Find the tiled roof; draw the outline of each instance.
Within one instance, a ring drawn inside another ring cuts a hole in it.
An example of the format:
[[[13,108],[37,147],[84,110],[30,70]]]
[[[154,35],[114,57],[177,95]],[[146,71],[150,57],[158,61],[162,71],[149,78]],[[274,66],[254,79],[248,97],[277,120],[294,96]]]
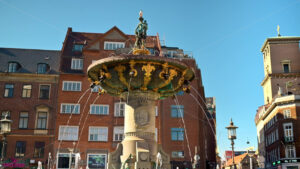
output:
[[[59,70],[59,65],[60,51],[54,50],[48,50],[28,49],[6,48],[0,48],[0,72],[8,72],[8,63],[11,62],[16,62],[20,64],[21,68],[17,70],[16,74],[17,73],[36,73],[37,71],[37,64],[40,63],[45,63],[49,65],[51,69],[46,73],[49,74],[58,74]]]
[[[105,42],[107,36],[108,38],[112,38],[108,36],[113,32],[119,34],[120,39],[117,38],[119,37],[113,37],[112,40],[121,40],[127,42],[125,43],[129,43],[129,47],[133,47],[134,44],[136,39],[135,35],[129,35],[125,34],[115,26],[111,28],[111,29],[104,33],[94,33],[78,32],[74,32],[73,33],[72,28],[68,28],[68,31],[63,45],[61,59],[61,66],[60,71],[66,73],[83,73],[83,71],[81,70],[74,70],[70,69],[72,56],[73,57],[83,57],[83,53],[81,52],[77,52],[73,51],[74,42],[76,44],[84,44],[84,46],[83,51],[87,50],[93,50],[93,52],[99,50],[96,48],[91,49],[92,46],[97,44],[99,42],[103,43],[103,39]],[[159,44],[159,40],[157,36],[147,36],[146,43],[146,47],[149,48],[160,48]]]
[[[235,164],[239,164],[248,154],[249,153],[245,153],[238,156],[235,156],[234,159]],[[226,162],[226,166],[228,166],[232,165],[232,158],[230,159]]]
[[[106,34],[104,33],[95,33],[77,32],[73,32],[71,28],[70,30],[71,30],[69,35],[65,38],[67,38],[65,43],[68,43],[65,45],[66,47],[67,48],[63,50],[63,55],[68,56],[74,55],[72,51],[73,45],[73,43],[85,43],[86,47],[87,46],[92,43],[96,40],[104,36]],[[151,48],[157,47],[158,41],[157,36],[147,36],[146,41],[146,47]],[[135,35],[130,35],[126,34],[124,35],[128,37],[130,43],[133,44],[134,44],[136,39]],[[112,29],[118,29],[117,27],[113,27]]]

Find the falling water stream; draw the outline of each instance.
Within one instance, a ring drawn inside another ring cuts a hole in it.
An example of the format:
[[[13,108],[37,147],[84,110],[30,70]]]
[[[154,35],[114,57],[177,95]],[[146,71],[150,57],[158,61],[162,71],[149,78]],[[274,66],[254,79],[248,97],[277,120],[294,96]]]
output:
[[[89,87],[80,97],[75,105],[78,105],[82,99],[90,89]],[[69,126],[69,124],[75,109],[75,106],[71,111],[71,113],[68,119],[66,126]],[[62,141],[62,138],[59,142],[57,150],[57,154],[59,153]],[[54,159],[53,168],[56,164],[57,160],[56,157],[58,156],[56,156],[52,159]],[[65,127],[62,133],[64,134],[62,135],[64,135],[66,131],[66,127]],[[86,100],[85,105],[87,102]]]
[[[84,121],[83,124],[81,131],[79,136],[77,145],[76,145],[75,149],[77,149],[80,142],[80,139],[82,134],[85,127],[85,124],[90,113],[89,112],[86,116]],[[99,96],[99,94],[95,99],[92,104],[93,104],[98,100]],[[87,111],[90,112],[90,111],[91,110]]]
[[[89,87],[81,96],[78,100],[76,104],[77,106],[79,104],[81,100],[86,94],[90,89]],[[75,109],[75,106],[72,111],[71,109],[71,113],[68,119],[66,126],[70,125],[69,124]],[[62,141],[62,138],[59,142],[58,149],[57,148],[58,152],[59,152]],[[65,134],[65,132],[66,128],[64,128],[63,134]]]
[[[189,150],[189,154],[191,159],[191,164],[192,162],[192,156],[193,158],[191,151],[189,141],[187,134],[187,131],[185,123],[183,116],[183,114],[182,109],[179,109],[179,102],[177,97],[175,93],[175,99],[174,100],[177,106],[177,110],[181,111],[180,112],[181,119],[184,127],[184,132],[185,130],[184,134],[185,132],[185,136],[187,140],[187,145]]]

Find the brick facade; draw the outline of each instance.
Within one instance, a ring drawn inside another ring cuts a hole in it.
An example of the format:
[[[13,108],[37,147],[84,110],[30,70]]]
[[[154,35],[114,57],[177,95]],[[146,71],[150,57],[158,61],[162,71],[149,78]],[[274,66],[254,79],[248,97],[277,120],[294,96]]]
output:
[[[87,78],[86,72],[87,68],[94,60],[98,60],[107,57],[116,55],[116,53],[128,53],[133,46],[135,39],[134,35],[126,35],[116,27],[114,27],[105,33],[86,33],[74,32],[69,27],[62,50],[59,85],[58,90],[58,99],[54,149],[56,154],[70,153],[70,150],[74,152],[80,152],[81,158],[81,164],[84,168],[88,162],[87,154],[102,154],[104,155],[115,150],[117,145],[121,141],[114,141],[113,135],[114,127],[124,125],[124,121],[123,117],[115,117],[115,103],[119,103],[120,99],[106,94],[100,95],[90,90],[90,84]],[[185,166],[191,168],[191,159],[195,154],[195,146],[201,157],[201,168],[205,168],[209,164],[214,165],[216,156],[215,151],[215,136],[208,125],[210,123],[204,115],[204,111],[206,111],[204,88],[202,84],[201,73],[196,64],[194,59],[190,58],[173,58],[178,59],[192,67],[196,73],[196,77],[192,84],[196,91],[199,92],[199,96],[193,89],[191,93],[199,102],[203,108],[203,110],[189,94],[177,95],[175,99],[178,99],[179,104],[184,106],[184,124],[181,118],[171,118],[171,106],[177,104],[171,97],[157,102],[158,110],[158,115],[156,119],[157,136],[158,143],[162,145],[163,149],[170,155],[173,167],[180,166]],[[74,126],[79,126],[78,136],[80,138],[73,141],[62,141],[58,140],[60,127],[65,125]],[[89,127],[96,127],[108,127],[107,141],[89,141]],[[62,103],[69,103],[76,104],[85,91],[87,91],[80,102],[80,114],[65,114],[60,111]],[[164,57],[160,51],[161,48],[158,36],[148,36],[146,42],[146,47],[151,50],[154,55],[159,55]],[[106,115],[99,115],[89,114],[91,103],[104,105],[108,105],[110,112]],[[172,141],[171,136],[171,128],[185,128],[188,140],[184,137],[184,141]],[[63,81],[81,81],[81,91],[63,91]],[[104,50],[104,42],[121,42],[125,44],[125,48],[123,50]],[[71,59],[83,59],[83,68],[80,70],[71,69]],[[83,44],[83,50],[76,52],[73,48],[75,44]],[[173,156],[183,151],[184,157],[179,156],[175,157]],[[202,103],[200,95],[204,101]]]
[[[34,50],[28,49],[14,49],[0,48],[0,56],[1,60],[0,69],[0,98],[1,102],[0,111],[3,119],[5,112],[9,112],[8,117],[12,120],[11,131],[6,137],[6,151],[4,159],[4,163],[8,164],[10,160],[16,159],[17,163],[25,164],[24,168],[28,168],[30,166],[37,166],[37,162],[42,161],[44,165],[47,160],[49,152],[53,153],[54,134],[57,103],[58,74],[56,68],[52,63],[59,61],[59,51]],[[35,73],[38,63],[46,63],[49,67],[46,72],[39,74]],[[31,85],[30,94],[27,94],[27,97],[22,96],[23,90],[23,85]],[[41,85],[45,85],[49,86],[48,98],[47,94],[42,96],[40,92]],[[19,67],[15,70],[7,70],[10,62],[18,63]],[[25,150],[17,150],[17,142],[21,142],[25,143]],[[44,146],[43,151],[38,155],[35,149],[37,144]],[[13,91],[11,95],[6,93],[6,85],[13,85]],[[42,122],[37,118],[41,115],[39,113],[46,115],[46,119]],[[21,113],[27,114],[27,120],[21,119]],[[1,134],[1,140],[3,139],[3,135]],[[2,149],[2,141],[1,143],[1,151]],[[30,63],[25,60],[30,60]],[[20,155],[17,153],[21,151]]]

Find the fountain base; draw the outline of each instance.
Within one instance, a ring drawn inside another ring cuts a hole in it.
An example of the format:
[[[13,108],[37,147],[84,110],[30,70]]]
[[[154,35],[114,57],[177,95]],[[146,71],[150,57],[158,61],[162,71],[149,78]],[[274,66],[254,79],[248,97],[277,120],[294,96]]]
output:
[[[157,160],[156,157],[150,156],[149,149],[147,149],[147,143],[143,142],[136,142],[136,155],[131,155],[127,157],[123,156],[122,153],[123,147],[122,143],[117,144],[117,149],[113,152],[109,153],[108,158],[108,164],[107,162],[108,168],[106,169],[171,169],[170,160],[170,159],[169,155],[162,150],[162,146],[160,144],[158,147],[158,152],[160,152],[162,159],[162,167],[158,167],[156,168],[157,163],[156,165]]]

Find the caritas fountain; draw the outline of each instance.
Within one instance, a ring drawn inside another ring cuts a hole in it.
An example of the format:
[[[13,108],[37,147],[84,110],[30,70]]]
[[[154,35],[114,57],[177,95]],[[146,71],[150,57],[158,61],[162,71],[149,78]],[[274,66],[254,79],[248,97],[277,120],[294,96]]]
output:
[[[173,96],[178,92],[182,90],[188,90],[190,81],[194,79],[194,72],[186,65],[178,60],[157,56],[151,55],[144,45],[146,37],[147,23],[143,18],[142,14],[140,11],[139,23],[135,31],[136,37],[136,42],[131,54],[122,54],[118,56],[114,56],[101,59],[95,62],[88,67],[88,77],[92,84],[91,86],[100,85],[104,89],[98,92],[105,92],[113,96],[119,97],[127,102],[125,106],[124,133],[125,137],[123,141],[118,145],[116,150],[108,154],[108,169],[147,169],[160,168],[171,169],[169,155],[164,152],[161,146],[158,145],[155,139],[155,107],[158,100]]]

